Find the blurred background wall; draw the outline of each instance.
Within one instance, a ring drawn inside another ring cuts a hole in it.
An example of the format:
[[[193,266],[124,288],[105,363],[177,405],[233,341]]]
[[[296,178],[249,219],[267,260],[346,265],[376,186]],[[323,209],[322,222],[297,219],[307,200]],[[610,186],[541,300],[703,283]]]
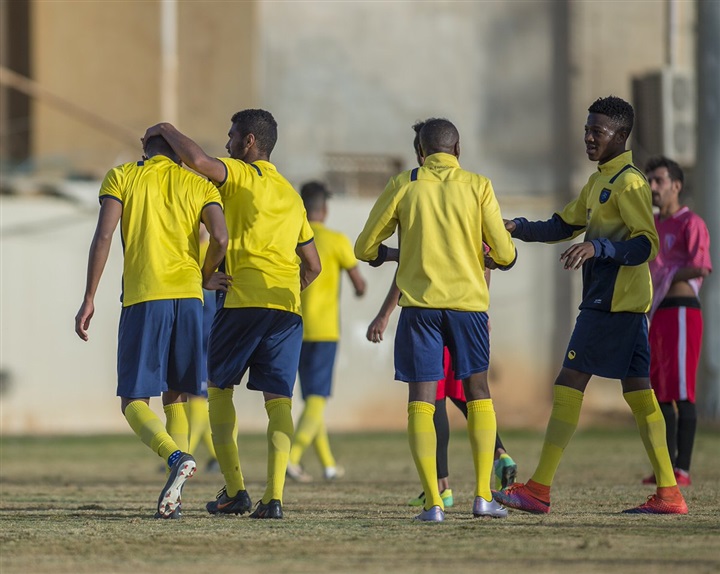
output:
[[[418,2],[184,2],[149,0],[135,2],[1,1],[2,49],[0,156],[2,160],[0,402],[2,432],[93,432],[126,430],[115,394],[115,355],[122,259],[118,236],[98,294],[89,343],[84,344],[73,334],[73,319],[82,298],[88,249],[96,221],[99,180],[114,165],[140,157],[140,137],[148,125],[170,120],[212,154],[223,155],[232,113],[250,106],[271,110],[279,122],[279,142],[271,159],[296,186],[310,178],[327,180],[336,193],[328,223],[354,239],[390,175],[414,165],[411,124],[427,117],[448,117],[461,129],[461,165],[492,178],[504,215],[546,219],[577,193],[595,166],[585,159],[582,138],[587,107],[598,97],[614,94],[634,102],[639,118],[633,147],[640,162],[651,153],[685,153],[684,163],[692,175],[693,153],[670,147],[672,138],[652,131],[663,114],[663,87],[647,88],[664,77],[694,86],[696,3],[692,1],[643,0],[612,3],[598,1]],[[549,407],[551,385],[562,358],[579,301],[579,276],[560,271],[557,260],[564,247],[518,244],[520,263],[510,272],[492,274],[492,380],[500,426],[544,425]],[[335,429],[404,428],[406,386],[393,382],[392,356],[393,322],[382,345],[370,345],[363,336],[385,295],[395,269],[361,267],[371,286],[365,300],[355,301],[347,284],[342,295],[342,340],[336,370],[335,398],[328,410],[328,424]],[[596,381],[590,388],[583,417],[586,423],[608,417],[629,418],[616,381]],[[267,422],[258,393],[236,393],[241,429],[262,430]],[[677,117],[694,130],[692,111]]]

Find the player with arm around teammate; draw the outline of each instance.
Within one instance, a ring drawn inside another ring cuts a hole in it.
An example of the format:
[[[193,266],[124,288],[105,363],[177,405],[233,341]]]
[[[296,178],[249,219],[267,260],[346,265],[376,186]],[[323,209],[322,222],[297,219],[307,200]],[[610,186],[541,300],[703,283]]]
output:
[[[643,504],[622,512],[657,514],[687,514],[687,506],[676,484],[665,438],[665,424],[649,379],[650,355],[646,314],[651,306],[652,286],[648,263],[658,252],[658,238],[653,219],[650,190],[643,174],[632,164],[632,152],[624,149],[633,126],[634,114],[631,104],[612,96],[596,100],[590,107],[585,127],[585,144],[588,158],[598,163],[598,171],[592,175],[578,197],[548,221],[530,222],[521,217],[505,223],[513,237],[526,241],[552,242],[572,239],[585,231],[585,241],[571,246],[559,256],[565,269],[583,271],[583,298],[562,368],[554,384],[553,406],[539,463],[528,484],[517,483],[504,491],[494,493],[495,499],[508,507],[535,513],[548,513],[550,509],[550,488],[563,453],[577,426],[585,389],[592,375],[620,379],[624,397],[631,409],[658,482],[657,492]]]
[[[226,483],[215,500],[206,505],[211,514],[242,514],[252,507],[240,466],[237,442],[237,418],[233,403],[233,390],[249,369],[248,389],[262,391],[267,414],[268,464],[265,492],[250,517],[262,519],[283,519],[282,499],[287,465],[293,433],[291,401],[302,341],[300,294],[320,273],[321,265],[301,198],[269,160],[277,139],[277,124],[270,111],[247,108],[233,115],[226,145],[230,157],[220,159],[209,156],[193,141],[168,123],[159,124],[148,129],[146,137],[157,134],[163,135],[186,164],[216,184],[223,199],[228,227],[229,241],[224,270],[234,278],[221,307],[216,313],[210,335],[208,355],[208,394],[210,422],[215,449]]]
[[[118,340],[118,395],[121,399],[121,409],[130,426],[140,439],[167,462],[170,474],[158,500],[156,518],[176,518],[180,516],[181,495],[184,482],[195,473],[196,463],[188,452],[188,421],[184,404],[184,393],[199,394],[202,375],[202,288],[226,289],[230,279],[222,273],[214,273],[225,253],[228,238],[219,193],[210,183],[179,166],[180,160],[162,137],[144,139],[145,159],[113,168],[105,177],[100,190],[100,214],[90,251],[84,300],[75,320],[75,330],[80,338],[87,341],[90,322],[94,314],[94,299],[109,253],[113,234],[120,221],[124,246],[122,307]],[[199,228],[201,220],[210,232],[210,244],[201,270],[199,263]],[[150,397],[161,395],[167,422],[165,427],[149,407]]]

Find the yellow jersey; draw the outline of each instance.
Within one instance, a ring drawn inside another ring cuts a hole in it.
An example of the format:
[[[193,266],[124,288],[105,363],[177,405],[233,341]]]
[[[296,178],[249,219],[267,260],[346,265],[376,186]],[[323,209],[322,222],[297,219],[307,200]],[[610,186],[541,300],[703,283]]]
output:
[[[114,168],[107,173],[101,186],[99,196],[101,202],[108,199],[119,201],[122,205],[121,231],[124,253],[122,302],[124,307],[147,301],[167,299],[194,298],[203,299],[200,254],[199,228],[202,210],[212,203],[222,206],[220,194],[210,182],[183,168],[165,156],[157,155],[147,160],[124,164]]]

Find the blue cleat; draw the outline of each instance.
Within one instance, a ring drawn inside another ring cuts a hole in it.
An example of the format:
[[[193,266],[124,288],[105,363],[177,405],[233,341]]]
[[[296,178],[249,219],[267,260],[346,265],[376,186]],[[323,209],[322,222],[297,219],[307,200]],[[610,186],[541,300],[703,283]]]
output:
[[[496,484],[496,488],[500,490],[504,489],[514,484],[517,476],[517,465],[514,461],[508,454],[504,453],[494,462],[494,472],[497,480]]]
[[[196,469],[196,463],[194,458],[189,454],[183,453],[173,465],[170,470],[168,478],[164,487],[159,496],[156,517],[165,519],[172,518],[172,516],[181,504],[182,489],[187,479],[191,478],[194,474]]]

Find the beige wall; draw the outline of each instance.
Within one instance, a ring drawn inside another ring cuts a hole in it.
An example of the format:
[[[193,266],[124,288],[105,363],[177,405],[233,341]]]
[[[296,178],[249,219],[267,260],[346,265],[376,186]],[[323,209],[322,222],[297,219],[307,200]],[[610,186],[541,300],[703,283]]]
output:
[[[35,101],[33,142],[36,160],[45,163],[69,160],[75,169],[101,176],[113,165],[136,158],[141,152],[139,139],[147,126],[162,120],[160,116],[160,2],[156,0],[130,2],[80,1],[55,0],[50,2],[34,2],[32,13],[33,61],[34,78],[45,88],[89,111],[111,120],[137,133],[138,143],[133,146],[59,111],[43,101]],[[179,68],[179,124],[212,153],[223,154],[230,117],[234,111],[256,104],[258,99],[254,66],[255,2],[214,2],[178,2]]]

